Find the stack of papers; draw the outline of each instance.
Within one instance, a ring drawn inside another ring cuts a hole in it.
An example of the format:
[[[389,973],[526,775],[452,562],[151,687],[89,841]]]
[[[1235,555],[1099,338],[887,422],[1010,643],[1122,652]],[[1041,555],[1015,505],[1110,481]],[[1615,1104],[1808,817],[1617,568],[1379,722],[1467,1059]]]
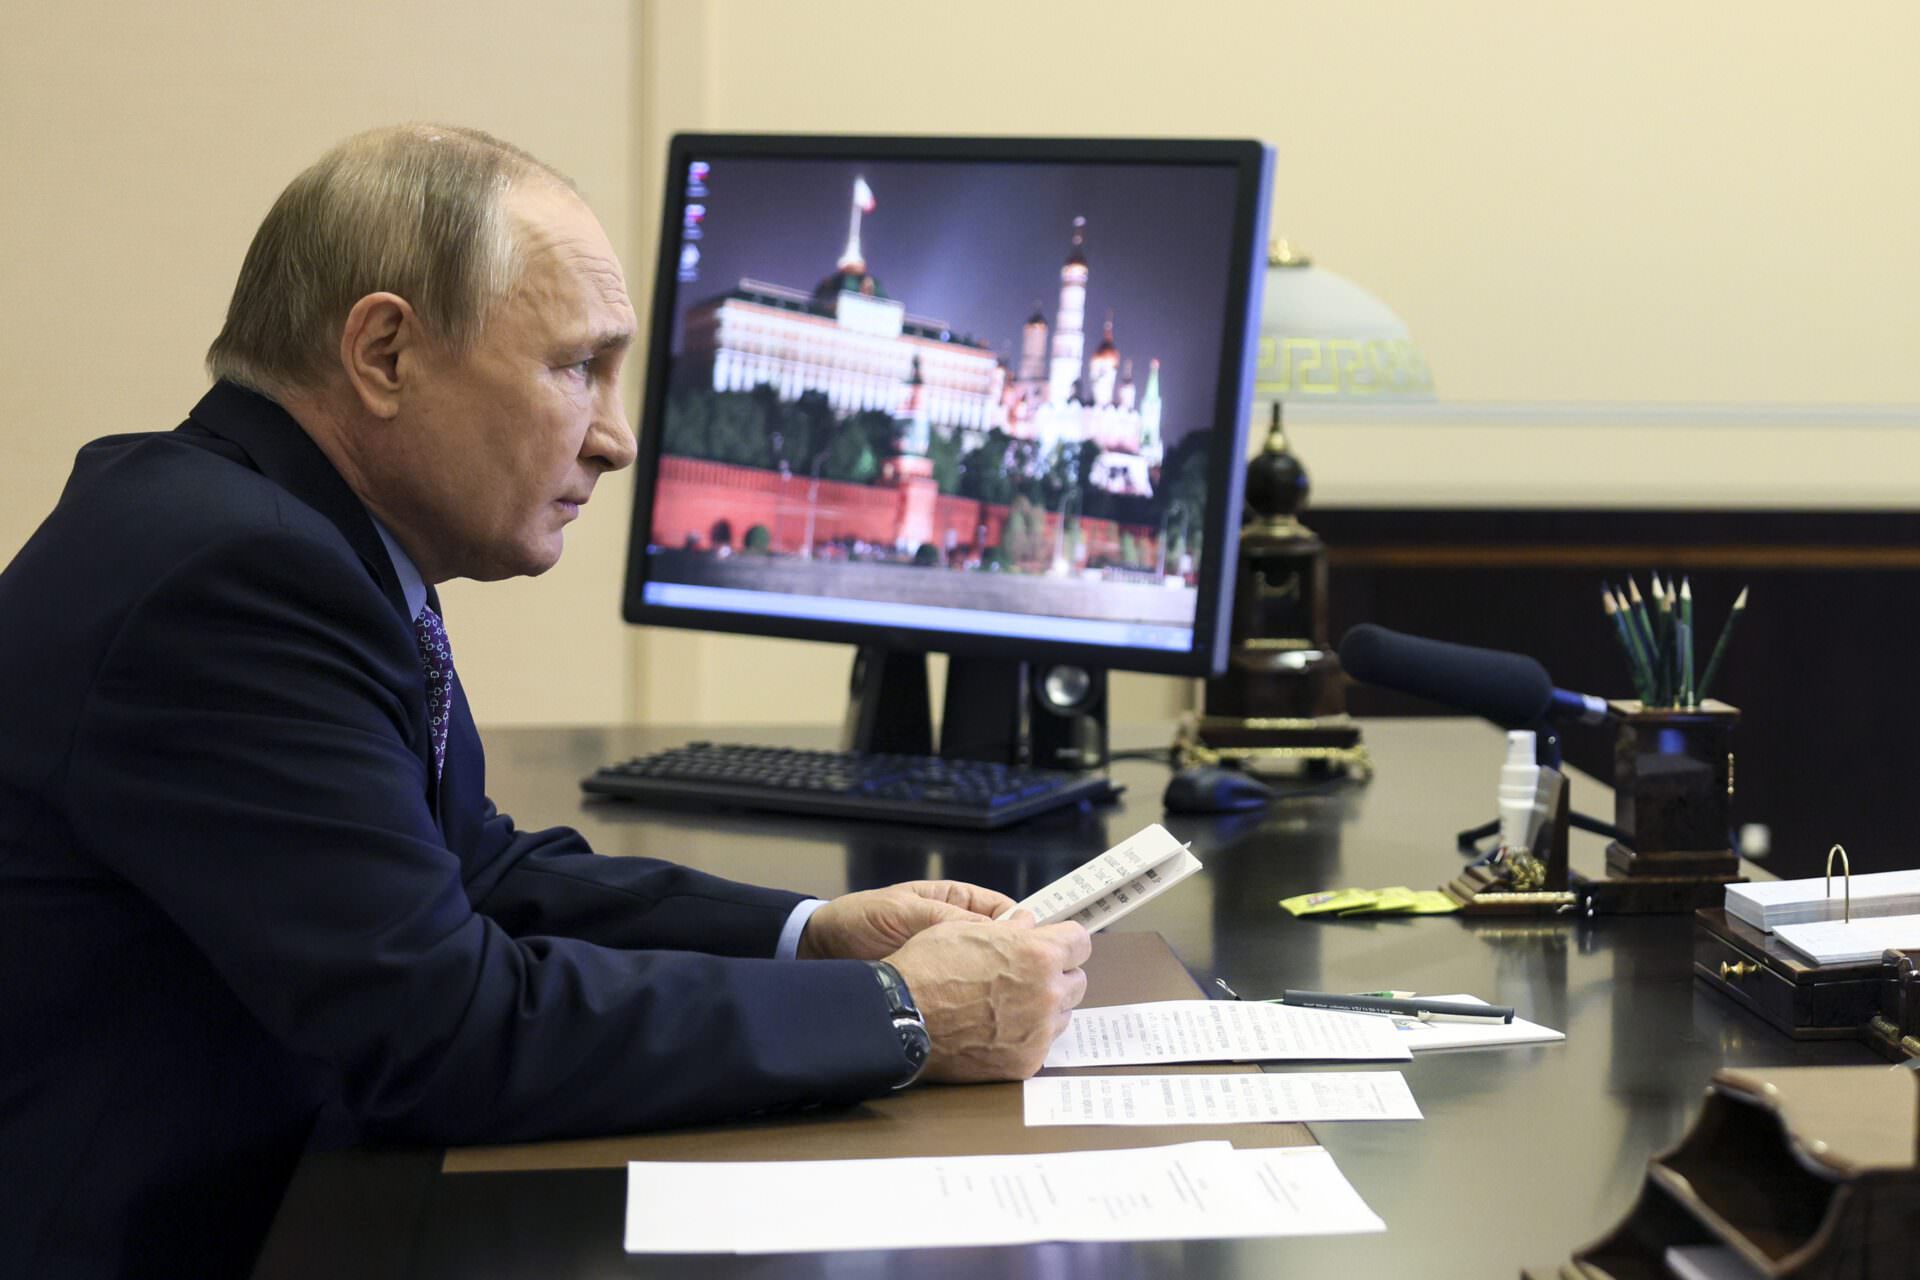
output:
[[[1392,1019],[1372,1014],[1352,1013],[1260,1002],[1201,1000],[1157,1002],[1074,1010],[1067,1029],[1053,1043],[1043,1065],[1051,1068],[1229,1061],[1409,1061],[1412,1053]]]
[[[1118,920],[1202,868],[1198,859],[1159,824],[1152,824],[1016,905],[1032,912],[1042,926],[1072,919],[1094,932]]]
[[[1566,1039],[1565,1033],[1516,1017],[1510,1022],[1427,1022],[1393,1019],[1403,1042],[1415,1052],[1486,1047],[1501,1047],[1520,1044],[1561,1042]],[[1441,1003],[1486,1004],[1484,1000],[1467,994],[1421,996]]]
[[[768,1163],[630,1163],[625,1243],[628,1253],[761,1253],[1025,1244],[1049,1241],[1126,1241],[1243,1238],[1384,1231],[1384,1227],[1320,1146],[1239,1150],[1222,1141],[1125,1150],[1040,1154]]]
[[[1784,925],[1841,919],[1848,912],[1854,918],[1920,914],[1920,868],[1898,871],[1852,875],[1850,887],[1843,876],[1833,876],[1830,896],[1826,877],[1727,885],[1725,909],[1730,916],[1769,933]]]
[[[1347,888],[1300,895],[1282,900],[1279,904],[1293,916],[1320,915],[1347,916],[1365,914],[1389,914],[1412,915],[1443,914],[1458,911],[1459,904],[1439,890],[1413,890],[1403,885],[1378,890]]]
[[[1775,931],[1780,940],[1817,964],[1857,964],[1877,960],[1886,950],[1920,950],[1920,914],[1871,917],[1844,922],[1837,920],[1781,925]]]

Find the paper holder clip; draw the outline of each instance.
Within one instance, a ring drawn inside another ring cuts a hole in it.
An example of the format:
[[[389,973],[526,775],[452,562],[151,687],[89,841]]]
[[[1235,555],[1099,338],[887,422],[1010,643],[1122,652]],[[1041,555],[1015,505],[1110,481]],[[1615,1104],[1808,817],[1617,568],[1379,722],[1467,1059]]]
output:
[[[1850,861],[1843,846],[1837,843],[1830,850],[1827,858],[1825,872],[1825,896],[1830,900],[1834,857],[1838,855],[1841,861],[1843,881],[1843,923],[1850,923]]]

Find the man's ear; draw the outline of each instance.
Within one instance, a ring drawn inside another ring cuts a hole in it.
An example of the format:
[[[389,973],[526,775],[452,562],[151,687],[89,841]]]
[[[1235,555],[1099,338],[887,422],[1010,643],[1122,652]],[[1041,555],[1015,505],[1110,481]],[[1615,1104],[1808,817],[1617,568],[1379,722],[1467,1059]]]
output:
[[[376,292],[360,298],[351,309],[341,332],[340,359],[346,380],[364,409],[378,419],[389,420],[398,415],[410,375],[416,370],[423,334],[413,308],[405,299],[388,292]]]

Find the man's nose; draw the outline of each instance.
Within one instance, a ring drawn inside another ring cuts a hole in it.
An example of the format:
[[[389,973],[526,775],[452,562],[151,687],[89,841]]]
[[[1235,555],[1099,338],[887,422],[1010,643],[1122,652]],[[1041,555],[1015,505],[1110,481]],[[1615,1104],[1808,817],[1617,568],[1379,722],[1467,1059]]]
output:
[[[629,423],[622,398],[616,384],[606,388],[598,399],[593,420],[583,446],[582,457],[599,462],[608,471],[623,469],[632,464],[636,456],[637,442]]]

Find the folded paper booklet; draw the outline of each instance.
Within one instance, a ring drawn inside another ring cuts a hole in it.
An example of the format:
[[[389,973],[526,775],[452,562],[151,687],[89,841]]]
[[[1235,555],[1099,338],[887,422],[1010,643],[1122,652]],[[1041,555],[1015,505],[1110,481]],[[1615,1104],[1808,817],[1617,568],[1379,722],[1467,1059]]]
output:
[[[1042,925],[1073,919],[1094,932],[1121,918],[1202,868],[1199,860],[1159,824],[1152,824],[1019,903],[1018,907],[1031,911]]]
[[[1435,890],[1413,890],[1403,885],[1378,890],[1347,888],[1305,894],[1281,900],[1280,905],[1294,916],[1319,915],[1345,916],[1367,914],[1421,915],[1450,913],[1459,909],[1459,904],[1442,892]]]

